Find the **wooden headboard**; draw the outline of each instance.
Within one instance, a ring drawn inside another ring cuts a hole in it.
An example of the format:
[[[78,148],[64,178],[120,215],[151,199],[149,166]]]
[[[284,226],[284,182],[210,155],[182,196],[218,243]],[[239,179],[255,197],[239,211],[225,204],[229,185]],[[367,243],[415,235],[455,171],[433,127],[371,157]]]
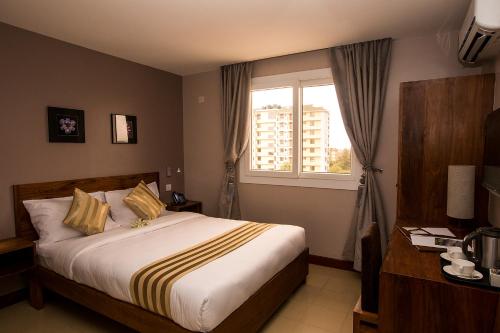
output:
[[[57,181],[51,182],[16,185],[13,186],[15,225],[16,236],[30,240],[34,240],[38,239],[38,235],[33,227],[28,213],[23,204],[23,200],[38,199],[43,199],[68,196],[72,196],[75,187],[87,192],[106,191],[124,189],[134,187],[142,180],[148,183],[156,181],[159,187],[159,172],[153,172],[147,173],[127,175],[70,180]]]

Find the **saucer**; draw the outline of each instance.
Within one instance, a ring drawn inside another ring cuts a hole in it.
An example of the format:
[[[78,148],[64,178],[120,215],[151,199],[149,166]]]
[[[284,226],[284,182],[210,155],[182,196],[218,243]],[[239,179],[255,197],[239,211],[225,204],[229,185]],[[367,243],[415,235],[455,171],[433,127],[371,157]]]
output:
[[[440,255],[441,258],[450,262],[453,260],[449,255],[447,252],[442,252]],[[462,258],[460,259],[464,259],[466,258]]]
[[[444,252],[440,254],[440,256],[441,258],[450,262],[452,261],[450,260],[452,260],[447,252]]]
[[[461,279],[470,280],[481,280],[483,277],[482,273],[479,272],[475,270],[473,273],[472,277],[460,275],[458,274],[453,270],[451,265],[446,265],[448,266],[444,266],[443,269],[446,273],[454,276]]]

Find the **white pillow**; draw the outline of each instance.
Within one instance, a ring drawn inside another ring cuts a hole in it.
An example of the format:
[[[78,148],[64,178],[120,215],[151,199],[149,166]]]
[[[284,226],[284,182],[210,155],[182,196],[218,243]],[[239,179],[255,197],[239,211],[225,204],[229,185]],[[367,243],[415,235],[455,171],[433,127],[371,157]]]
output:
[[[123,200],[134,188],[127,188],[129,189],[111,191],[105,192],[105,197],[106,201],[110,206],[111,217],[112,217],[114,221],[121,225],[129,225],[139,218],[126,204],[125,204]],[[156,181],[151,183],[147,184],[148,188],[159,198],[159,194],[158,187]]]
[[[30,215],[31,221],[39,236],[39,245],[56,242],[71,238],[84,236],[84,234],[62,223],[67,214],[72,204],[73,196],[57,198],[34,200],[26,200],[22,202]],[[108,216],[105,227],[105,231],[113,229],[120,226]],[[89,194],[103,202],[105,202],[104,192],[100,191]]]

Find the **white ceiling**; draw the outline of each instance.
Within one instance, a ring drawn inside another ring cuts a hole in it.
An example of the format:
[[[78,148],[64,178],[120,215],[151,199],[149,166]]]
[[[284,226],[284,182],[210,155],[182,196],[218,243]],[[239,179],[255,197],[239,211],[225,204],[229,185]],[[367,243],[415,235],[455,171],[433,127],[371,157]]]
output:
[[[212,70],[221,65],[294,53],[359,41],[387,37],[395,38],[428,34],[458,28],[465,14],[469,0],[0,0],[0,21],[95,50],[181,75],[185,75]]]

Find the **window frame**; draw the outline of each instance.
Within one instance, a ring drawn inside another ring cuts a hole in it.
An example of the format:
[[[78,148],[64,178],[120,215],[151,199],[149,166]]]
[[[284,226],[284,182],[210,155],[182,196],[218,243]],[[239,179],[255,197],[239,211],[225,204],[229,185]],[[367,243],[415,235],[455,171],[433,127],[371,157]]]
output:
[[[362,168],[352,149],[351,150],[351,174],[346,175],[331,173],[307,172],[302,171],[303,134],[302,113],[302,87],[321,85],[334,84],[330,68],[320,69],[253,78],[251,84],[250,91],[290,87],[292,88],[293,97],[292,119],[293,123],[292,150],[292,171],[264,171],[252,170],[251,154],[253,141],[252,138],[253,133],[252,124],[252,109],[249,114],[250,128],[250,135],[249,142],[239,164],[239,179],[241,183],[247,183],[292,186],[354,190],[358,189],[359,179],[362,173]]]

